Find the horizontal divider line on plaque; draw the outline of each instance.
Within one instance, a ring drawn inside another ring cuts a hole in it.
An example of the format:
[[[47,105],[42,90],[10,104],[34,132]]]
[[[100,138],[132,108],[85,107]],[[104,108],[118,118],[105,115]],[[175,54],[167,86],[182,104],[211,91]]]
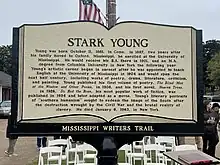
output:
[[[90,117],[98,118],[104,121],[105,122],[113,122],[117,119],[125,117],[149,117],[151,118],[162,119],[176,121],[176,122],[178,121],[193,122],[197,123],[196,122],[193,118],[192,120],[186,119],[178,119],[166,117],[152,115],[140,114],[129,114],[119,115],[115,117],[110,120],[109,121],[104,118],[100,116],[88,114],[72,114],[68,115],[63,115],[47,117],[26,119],[22,119],[17,122],[26,122],[31,121],[44,120],[60,118],[69,117],[83,116]]]

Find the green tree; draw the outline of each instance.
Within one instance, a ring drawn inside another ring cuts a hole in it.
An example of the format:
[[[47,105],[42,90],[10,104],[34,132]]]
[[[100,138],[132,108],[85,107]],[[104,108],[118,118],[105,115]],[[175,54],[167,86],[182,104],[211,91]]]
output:
[[[220,51],[220,40],[207,40],[207,41],[203,43],[203,53],[204,63],[203,67],[204,73],[204,81],[205,87],[212,88],[213,86],[212,80],[210,79],[208,75],[209,75],[208,66],[209,61],[213,58],[216,53]]]
[[[220,87],[220,50],[208,63],[208,78],[212,81],[212,85],[215,86]]]
[[[10,45],[3,45],[1,46],[0,47],[0,71],[2,71],[10,75],[11,75],[12,71],[11,72],[12,60],[12,46]]]

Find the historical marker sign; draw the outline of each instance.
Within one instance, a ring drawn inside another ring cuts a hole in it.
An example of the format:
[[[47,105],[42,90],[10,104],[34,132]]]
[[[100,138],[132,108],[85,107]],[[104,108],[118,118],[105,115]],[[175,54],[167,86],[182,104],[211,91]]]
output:
[[[15,104],[13,111],[17,126],[14,132],[31,134],[44,131],[38,129],[44,125],[48,134],[65,131],[69,133],[78,132],[137,132],[161,134],[202,133],[201,97],[202,95],[201,32],[190,27],[179,27],[159,25],[137,22],[127,22],[118,24],[110,30],[99,24],[92,22],[69,22],[65,23],[38,25],[25,25],[14,29],[13,53],[15,62],[14,88],[13,102]],[[27,129],[28,125],[33,124],[33,129]]]

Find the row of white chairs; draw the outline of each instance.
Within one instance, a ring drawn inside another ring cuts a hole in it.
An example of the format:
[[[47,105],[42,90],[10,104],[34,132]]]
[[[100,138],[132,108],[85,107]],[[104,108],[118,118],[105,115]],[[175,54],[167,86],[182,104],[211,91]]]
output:
[[[67,138],[69,139],[61,139],[49,140],[48,143],[47,147],[40,148],[39,156],[38,165],[44,165],[44,160],[45,160],[43,155],[46,155],[46,160],[47,164],[50,164],[50,162],[54,162],[52,163],[55,165],[54,161],[56,164],[57,165],[61,165],[63,160],[67,161],[66,162],[66,165],[72,164],[83,165],[83,164],[86,165],[85,160],[86,159],[92,159],[94,160],[94,164],[96,164],[96,157],[97,153],[96,149],[92,146],[86,143],[81,144],[77,144],[77,143],[73,146],[71,137]],[[81,153],[82,157],[82,159],[78,158],[80,157],[78,153]],[[88,152],[88,151],[92,151],[93,153]],[[65,146],[64,148],[62,147]],[[63,151],[64,149],[64,153]]]
[[[148,152],[150,156],[146,159],[145,160],[146,163],[151,163],[155,163],[155,161],[153,162],[152,159],[152,152],[150,151],[155,151],[154,154],[156,155],[156,164],[161,163],[167,165],[169,161],[170,162],[169,165],[172,161],[173,160],[169,159],[162,154],[164,152],[176,151],[189,150],[197,150],[197,146],[196,144],[192,145],[176,145],[176,140],[174,136],[159,136],[155,137],[151,136],[145,136],[141,141],[137,141],[133,142],[133,149],[139,150],[141,154],[142,153],[146,158],[146,152]],[[133,152],[136,153],[138,152]]]
[[[136,141],[131,144],[127,144],[121,147],[119,150],[124,152],[125,158],[124,157],[125,162],[119,162],[119,165],[133,165],[139,159],[143,164],[154,165],[166,165],[170,160],[166,158],[163,154],[163,152],[178,150],[187,150],[197,149],[196,145],[187,145],[175,146],[175,137],[169,137],[165,136],[161,137],[149,137],[145,136],[141,141]],[[97,160],[96,156],[98,151],[92,146],[86,143],[78,144],[76,142],[73,146],[71,136],[67,139],[63,139],[49,140],[48,142],[48,146],[40,149],[38,165],[44,165],[44,161],[43,157],[46,153],[47,165],[51,162],[57,162],[57,165],[61,165],[63,160],[65,160],[67,165],[71,164],[78,165],[97,165]],[[86,159],[92,159],[93,163],[86,163]],[[63,153],[63,147],[58,147],[59,145],[66,146]],[[154,156],[154,160],[152,159]],[[81,153],[81,157],[80,154],[78,154]]]

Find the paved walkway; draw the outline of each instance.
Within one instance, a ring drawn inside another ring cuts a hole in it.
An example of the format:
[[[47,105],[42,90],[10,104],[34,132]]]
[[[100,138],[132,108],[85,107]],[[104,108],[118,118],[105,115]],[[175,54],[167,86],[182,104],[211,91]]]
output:
[[[7,157],[4,155],[4,151],[7,149],[8,145],[8,141],[5,137],[5,132],[7,121],[6,119],[0,119],[0,165],[26,165],[31,162],[37,157],[38,153],[36,147],[36,138],[31,137],[23,137],[18,139],[15,149],[15,153],[19,154],[18,155],[17,157]]]
[[[15,149],[15,151],[18,155],[18,157],[6,157],[4,154],[4,152],[8,145],[8,141],[5,137],[5,131],[7,120],[5,119],[0,119],[0,165],[26,165],[30,163],[37,158],[38,154],[38,152],[36,148],[36,138],[34,137],[23,137],[18,139]],[[186,143],[191,144],[195,144],[195,141],[194,137],[187,137],[186,139]],[[216,156],[220,158],[220,142],[217,148]]]

